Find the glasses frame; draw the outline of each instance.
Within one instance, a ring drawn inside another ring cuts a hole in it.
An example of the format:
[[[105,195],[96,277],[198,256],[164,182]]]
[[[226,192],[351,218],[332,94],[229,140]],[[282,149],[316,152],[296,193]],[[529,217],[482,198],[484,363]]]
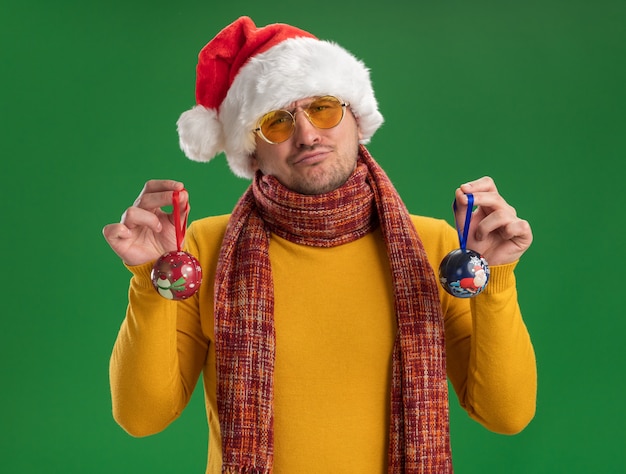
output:
[[[295,131],[296,121],[296,115],[301,111],[302,111],[311,125],[318,129],[325,130],[334,128],[341,124],[345,115],[346,109],[350,104],[337,97],[330,95],[326,95],[317,97],[305,106],[299,106],[292,112],[286,109],[278,109],[270,111],[261,116],[257,122],[257,126],[253,131],[256,135],[260,136],[263,140],[270,144],[279,144],[289,140]],[[341,117],[335,125],[325,128],[316,126],[311,119],[307,111],[314,102],[326,98],[331,98],[336,100],[342,108]],[[286,112],[291,118],[291,130],[288,136],[284,140],[278,141],[273,141],[267,138],[263,133],[260,124],[265,116],[272,113],[276,113],[278,112]]]

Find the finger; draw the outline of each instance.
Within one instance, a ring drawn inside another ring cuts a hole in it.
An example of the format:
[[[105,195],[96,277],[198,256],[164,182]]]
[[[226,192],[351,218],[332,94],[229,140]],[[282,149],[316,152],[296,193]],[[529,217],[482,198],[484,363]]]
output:
[[[162,225],[157,215],[147,210],[134,206],[127,209],[122,216],[121,223],[130,230],[143,226],[148,228],[157,233],[162,230]]]
[[[496,191],[485,192],[477,192],[471,193],[473,197],[473,201],[475,208],[475,214],[479,215],[487,215],[498,210],[503,210],[515,217],[516,215],[516,210],[506,202],[506,200]],[[467,196],[462,194],[461,201],[467,202]]]
[[[156,192],[156,191],[139,195],[133,205],[133,206],[153,212],[168,206],[172,206],[174,197],[174,191],[162,191]],[[179,202],[182,208],[187,205],[188,199],[185,192],[179,193],[186,195],[181,199],[179,195]]]
[[[458,229],[462,229],[464,228],[468,210],[469,202],[469,198],[467,194],[463,192],[459,187],[455,192],[454,212],[455,216],[455,222]],[[477,206],[474,198],[472,194],[473,203],[473,207]]]
[[[146,182],[143,188],[133,205],[139,207],[152,210],[172,204],[173,191],[180,191],[184,190],[184,185],[180,182],[172,180],[151,180]]]
[[[500,228],[500,235],[503,239],[510,240],[517,240],[524,243],[526,247],[529,246],[533,239],[531,227],[527,221],[522,219],[517,219]]]
[[[150,180],[145,183],[142,193],[147,193],[167,191],[182,191],[184,188],[184,184],[178,181],[166,179],[167,180]]]
[[[190,208],[189,195],[186,189],[183,189],[179,191],[178,200],[181,211],[181,216],[184,216],[188,215]]]
[[[175,197],[173,191],[171,201],[166,205],[171,208],[171,212],[167,212],[167,217],[170,223],[174,225],[186,225],[187,219],[190,212],[190,205],[188,192],[184,189],[177,194],[179,195]],[[179,219],[180,219],[178,223],[175,222],[176,212],[178,212]]]
[[[467,194],[469,194],[470,193],[465,193],[461,188],[457,188],[455,191],[455,202],[457,207],[462,206],[466,207],[468,203],[468,199]]]
[[[461,192],[467,194],[471,193],[484,192],[497,192],[497,188],[493,179],[487,175],[476,180],[465,183],[460,186]]]
[[[509,240],[530,233],[530,225],[524,220],[518,218],[506,210],[499,210],[491,213],[482,219],[475,228],[474,235],[477,240],[484,240],[491,234],[497,231],[499,239]]]
[[[106,241],[110,244],[116,240],[120,240],[127,239],[131,237],[131,231],[124,224],[118,223],[114,223],[105,226],[102,230],[103,235]]]

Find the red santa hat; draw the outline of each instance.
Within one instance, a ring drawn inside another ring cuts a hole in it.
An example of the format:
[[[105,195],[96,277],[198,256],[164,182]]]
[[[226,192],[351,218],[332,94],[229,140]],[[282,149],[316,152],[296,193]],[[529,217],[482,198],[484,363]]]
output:
[[[266,112],[288,106],[292,102],[309,97],[323,95],[335,95],[348,103],[358,122],[362,136],[361,143],[366,144],[383,122],[374,94],[367,67],[349,52],[335,43],[318,39],[310,33],[286,24],[272,24],[258,29],[249,17],[241,17],[225,28],[200,51],[196,72],[196,106],[182,113],[177,123],[181,148],[188,158],[197,161],[208,161],[223,151],[234,174],[243,178],[252,178],[254,173],[250,156],[255,150],[255,136],[253,131],[259,118]]]

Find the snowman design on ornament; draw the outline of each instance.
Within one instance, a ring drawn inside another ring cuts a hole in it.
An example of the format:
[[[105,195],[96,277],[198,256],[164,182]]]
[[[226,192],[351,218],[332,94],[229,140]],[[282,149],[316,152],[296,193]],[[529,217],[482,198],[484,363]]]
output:
[[[160,276],[156,283],[156,289],[160,295],[167,299],[174,299],[173,291],[179,291],[184,290],[185,286],[184,287],[185,281],[183,277],[175,282],[170,282],[166,275],[160,275]]]
[[[155,264],[152,271],[151,277],[153,285],[160,295],[167,299],[174,300],[181,300],[186,299],[193,295],[198,289],[202,280],[202,270],[197,260],[191,255],[182,251],[165,253]]]

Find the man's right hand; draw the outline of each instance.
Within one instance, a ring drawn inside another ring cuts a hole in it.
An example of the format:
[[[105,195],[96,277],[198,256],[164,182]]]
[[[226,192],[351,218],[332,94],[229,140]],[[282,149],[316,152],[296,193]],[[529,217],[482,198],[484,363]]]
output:
[[[179,191],[179,201],[181,212],[181,222],[175,224],[182,226],[189,211],[188,196],[187,192],[181,192],[185,189],[183,183],[171,180],[152,180],[147,182],[132,206],[125,211],[119,223],[109,224],[103,228],[103,236],[115,253],[128,265],[139,265],[156,260],[166,252],[177,250],[176,233],[172,215],[165,212],[161,208],[172,205],[174,191]]]

